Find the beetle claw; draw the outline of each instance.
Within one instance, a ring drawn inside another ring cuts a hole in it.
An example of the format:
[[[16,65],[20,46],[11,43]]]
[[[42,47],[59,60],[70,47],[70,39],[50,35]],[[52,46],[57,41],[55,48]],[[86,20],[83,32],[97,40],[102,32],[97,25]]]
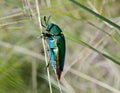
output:
[[[46,39],[46,37],[45,33],[42,33],[40,36],[40,38]]]
[[[50,63],[49,63],[44,67],[45,71],[49,66]]]

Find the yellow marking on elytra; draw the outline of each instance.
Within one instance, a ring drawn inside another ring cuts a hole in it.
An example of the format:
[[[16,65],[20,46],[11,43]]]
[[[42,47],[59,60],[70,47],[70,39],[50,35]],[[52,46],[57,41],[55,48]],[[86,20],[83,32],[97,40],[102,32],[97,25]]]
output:
[[[57,71],[58,73],[60,69],[59,62],[59,51],[57,45],[57,39],[54,39],[54,44],[56,45],[55,54],[56,52],[55,58]]]

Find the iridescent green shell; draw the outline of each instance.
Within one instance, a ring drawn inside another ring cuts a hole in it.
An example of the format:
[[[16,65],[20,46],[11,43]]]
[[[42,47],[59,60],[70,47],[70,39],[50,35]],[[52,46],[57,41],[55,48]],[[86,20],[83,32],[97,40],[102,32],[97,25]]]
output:
[[[49,23],[46,28],[46,31],[50,32],[51,34],[56,35],[60,34],[62,32],[60,28],[58,28],[60,27],[55,24],[51,23]]]
[[[52,34],[52,36],[48,38],[48,42],[50,50],[51,58],[51,62],[54,70],[56,70],[57,75],[59,80],[60,80],[61,72],[63,71],[65,59],[65,49],[66,51],[65,46],[65,40],[64,35],[60,32],[62,32],[60,28],[56,25],[52,23],[49,23],[46,28],[46,31],[48,31],[48,33]]]

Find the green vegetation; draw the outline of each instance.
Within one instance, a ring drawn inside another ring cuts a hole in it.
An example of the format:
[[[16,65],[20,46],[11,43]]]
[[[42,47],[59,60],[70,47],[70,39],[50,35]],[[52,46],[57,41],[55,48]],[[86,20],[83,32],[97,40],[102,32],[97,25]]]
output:
[[[66,39],[66,58],[64,70],[60,81],[61,87],[63,93],[120,93],[120,72],[119,74],[120,66],[120,6],[119,8],[120,1],[118,0],[59,0],[39,0],[40,19],[44,16],[51,16],[50,21],[59,25],[63,31],[65,35]],[[41,32],[39,28],[38,16],[38,12],[36,9],[36,0],[2,0],[0,3],[0,93],[50,93],[50,90],[48,80],[47,71],[44,66],[46,65],[44,56],[42,39],[40,38]],[[59,93],[60,89],[53,71],[51,65],[49,66],[52,88],[52,93]],[[44,27],[41,31],[45,31]]]

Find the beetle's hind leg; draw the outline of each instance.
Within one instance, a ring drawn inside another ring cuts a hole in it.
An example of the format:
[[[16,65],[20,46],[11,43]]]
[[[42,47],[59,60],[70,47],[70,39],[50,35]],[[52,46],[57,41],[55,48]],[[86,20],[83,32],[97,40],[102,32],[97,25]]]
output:
[[[50,58],[47,65],[46,65],[44,69],[47,69],[49,67],[51,59],[51,56]]]
[[[48,68],[51,61],[51,53],[48,61],[48,64],[44,67],[47,69]],[[47,49],[47,52],[51,50],[49,49]]]
[[[49,58],[48,64],[45,66],[48,68],[50,63],[50,59]]]

